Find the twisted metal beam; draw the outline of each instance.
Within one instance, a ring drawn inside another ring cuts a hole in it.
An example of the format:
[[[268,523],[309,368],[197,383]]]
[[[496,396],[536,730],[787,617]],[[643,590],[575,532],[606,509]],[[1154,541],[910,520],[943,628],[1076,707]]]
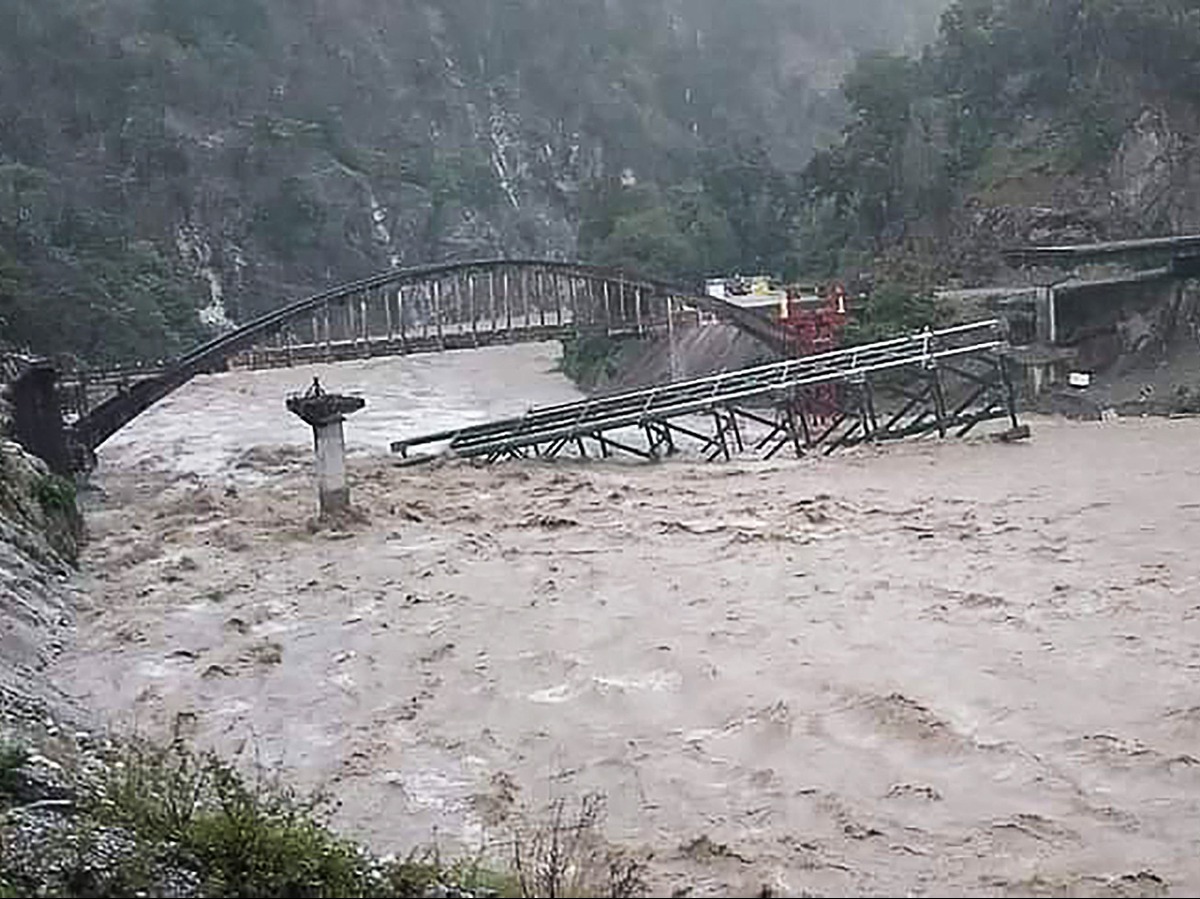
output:
[[[810,357],[788,360],[686,381],[535,409],[522,416],[395,441],[391,448],[412,464],[448,457],[497,461],[510,458],[555,458],[569,448],[586,458],[588,440],[604,457],[618,451],[650,460],[676,452],[678,440],[698,441],[700,455],[710,459],[748,450],[743,421],[766,429],[752,447],[770,458],[790,444],[799,456],[818,449],[826,453],[868,442],[887,442],[933,432],[964,436],[985,419],[1008,418],[1014,433],[1019,427],[1014,387],[1007,364],[1007,343],[1001,321],[987,320]],[[412,450],[443,445],[444,450],[412,455]]]

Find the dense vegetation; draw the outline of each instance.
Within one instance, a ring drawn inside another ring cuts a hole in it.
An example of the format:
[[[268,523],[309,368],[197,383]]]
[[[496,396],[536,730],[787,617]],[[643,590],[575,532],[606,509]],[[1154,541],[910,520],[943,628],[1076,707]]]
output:
[[[0,747],[0,896],[127,897],[153,895],[245,897],[357,897],[420,896],[432,891],[496,894],[516,883],[516,876],[494,874],[475,864],[442,864],[433,856],[396,861],[380,859],[329,830],[322,821],[320,800],[304,798],[273,784],[249,781],[214,756],[197,757],[178,745],[166,749],[139,744],[108,752],[109,758],[71,759],[72,780],[48,788],[55,798],[30,799],[48,790],[44,783],[26,773],[46,760],[14,742]]]
[[[1110,170],[1138,117],[1159,116],[1164,156],[1186,155],[1200,110],[1200,12],[1183,0],[1012,0],[805,2],[794,0],[346,0],[335,5],[300,0],[11,0],[0,51],[0,342],[108,362],[173,354],[227,317],[240,320],[314,288],[391,265],[502,254],[578,256],[685,280],[732,270],[818,277],[875,269],[894,282],[920,282],[983,270],[963,247],[995,245],[1014,234],[964,226],[971,209],[1091,206],[1090,237],[1179,229],[1200,218],[1199,186],[1186,179],[1128,201]],[[1184,173],[1190,157],[1160,165]]]
[[[875,54],[860,61],[843,86],[853,117],[840,142],[816,156],[805,171],[807,263],[816,268],[836,268],[859,254],[874,257],[915,237],[945,236],[956,212],[972,200],[985,207],[1017,201],[1067,208],[1067,188],[1093,183],[1092,192],[1082,191],[1083,202],[1093,199],[1097,216],[1109,218],[1094,227],[1156,232],[1181,226],[1166,203],[1114,210],[1111,194],[1124,188],[1108,172],[1125,134],[1147,113],[1187,121],[1200,110],[1200,10],[1186,0],[959,0],[943,15],[938,39],[918,58]]]
[[[0,343],[79,355],[98,362],[166,356],[191,343],[210,325],[254,314],[314,288],[393,265],[504,253],[596,256],[682,276],[715,269],[784,266],[795,193],[782,187],[844,119],[835,84],[857,50],[899,46],[927,32],[942,1],[648,0],[342,0],[8,0],[0,36]]]
[[[850,119],[839,137],[817,153],[799,174],[781,171],[755,147],[740,146],[718,158],[703,157],[692,179],[666,189],[623,192],[624,207],[594,245],[596,256],[683,275],[703,268],[752,267],[813,278],[869,272],[893,295],[949,278],[980,279],[1000,264],[995,251],[1001,243],[1058,235],[1087,239],[1170,232],[1198,224],[1200,186],[1183,174],[1194,162],[1190,139],[1200,115],[1200,10],[1184,0],[959,0],[944,12],[936,38],[921,54],[869,53],[860,58],[841,84]],[[1120,158],[1122,143],[1149,119],[1152,150],[1126,168]]]

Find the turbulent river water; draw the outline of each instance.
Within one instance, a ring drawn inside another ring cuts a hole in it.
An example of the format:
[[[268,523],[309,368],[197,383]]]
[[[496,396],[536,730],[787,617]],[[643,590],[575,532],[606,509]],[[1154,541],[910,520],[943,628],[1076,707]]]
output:
[[[606,796],[610,840],[653,855],[652,875],[659,894],[750,895],[767,885],[778,894],[1187,895],[1200,888],[1200,557],[1200,422],[1155,420],[1079,424],[1039,419],[1029,444],[920,442],[817,460],[762,462],[395,467],[384,452],[390,439],[577,396],[554,368],[554,347],[529,347],[200,379],[145,415],[105,447],[90,509],[78,638],[57,674],[115,726],[187,738],[332,794],[340,803],[335,823],[386,853],[431,841],[467,851],[503,834],[508,820],[555,797]],[[369,407],[347,423],[352,493],[368,520],[345,531],[313,529],[308,430],[283,410],[284,395],[317,375],[328,388],[361,392]]]

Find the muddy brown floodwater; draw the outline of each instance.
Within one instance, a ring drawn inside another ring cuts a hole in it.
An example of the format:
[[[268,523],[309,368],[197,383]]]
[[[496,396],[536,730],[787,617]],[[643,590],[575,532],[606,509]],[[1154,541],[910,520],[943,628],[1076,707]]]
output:
[[[386,853],[437,839],[444,848],[480,846],[511,804],[530,808],[595,791],[607,796],[609,839],[652,852],[655,888],[734,896],[768,885],[779,894],[1195,895],[1200,877],[1200,421],[1151,420],[1080,424],[1038,419],[1029,444],[923,442],[804,462],[633,465],[579,464],[396,469],[382,453],[362,452],[351,459],[352,494],[371,520],[350,532],[310,532],[309,435],[282,411],[283,393],[312,377],[306,370],[204,378],[141,418],[105,451],[93,500],[77,642],[59,674],[113,723],[161,737],[174,731],[245,761],[279,768],[295,784],[326,788],[341,802],[336,824]],[[373,406],[347,426],[350,445],[382,447],[393,436],[575,395],[552,369],[553,349],[541,346],[323,369],[331,387],[358,386]]]

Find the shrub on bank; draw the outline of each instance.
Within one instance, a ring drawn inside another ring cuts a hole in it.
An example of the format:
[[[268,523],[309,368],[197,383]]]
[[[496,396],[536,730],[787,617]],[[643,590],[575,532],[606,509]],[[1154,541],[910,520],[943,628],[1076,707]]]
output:
[[[69,797],[18,803],[17,796],[29,796],[29,783],[16,784],[29,754],[13,747],[0,753],[0,896],[112,897],[155,896],[288,897],[382,897],[445,894],[478,895],[465,867],[446,868],[430,860],[384,861],[333,833],[321,818],[322,800],[303,798],[274,783],[247,780],[228,764],[211,754],[198,756],[179,746],[164,748],[141,743],[124,748],[116,759],[105,765],[98,781],[71,784]]]
[[[554,804],[547,819],[514,824],[508,845],[512,874],[491,869],[476,860],[446,864],[435,854],[385,861],[329,829],[324,820],[322,797],[303,797],[271,780],[249,780],[214,754],[196,755],[179,744],[168,747],[133,742],[104,759],[92,758],[68,776],[63,766],[13,744],[0,745],[0,899],[11,896],[98,897],[333,897],[636,896],[645,894],[642,863],[611,849],[599,834],[602,801],[588,796],[573,813],[563,801]],[[53,772],[49,779],[30,767],[36,762]]]
[[[583,390],[592,390],[615,378],[620,370],[620,361],[629,341],[605,336],[589,336],[564,341],[560,370]]]

